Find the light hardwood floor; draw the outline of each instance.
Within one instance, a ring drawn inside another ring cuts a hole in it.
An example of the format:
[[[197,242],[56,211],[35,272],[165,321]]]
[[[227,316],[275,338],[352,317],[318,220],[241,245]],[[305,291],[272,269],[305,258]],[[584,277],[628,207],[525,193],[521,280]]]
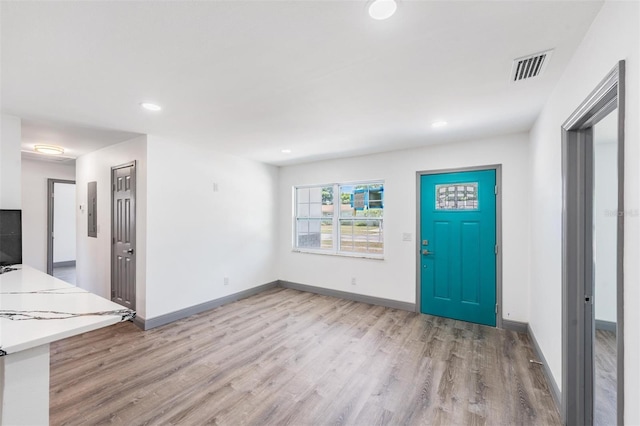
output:
[[[417,425],[421,424],[464,425],[560,424],[540,365],[528,362],[535,357],[527,335],[472,324],[280,288],[276,288],[160,328],[144,332],[127,322],[51,344],[50,424],[135,424],[315,425],[334,424],[357,425]]]
[[[53,267],[53,276],[59,279],[75,286],[76,284],[76,266],[64,266],[60,267]]]
[[[614,332],[597,329],[595,333],[595,390],[594,413],[594,425],[599,426],[608,426],[617,424],[617,371],[616,367],[617,363],[617,344],[616,335]]]

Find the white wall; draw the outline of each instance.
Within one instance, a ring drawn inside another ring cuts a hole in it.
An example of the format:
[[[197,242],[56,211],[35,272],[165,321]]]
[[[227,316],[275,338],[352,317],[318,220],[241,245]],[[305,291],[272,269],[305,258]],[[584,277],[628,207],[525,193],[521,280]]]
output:
[[[278,233],[276,220],[278,168],[259,163],[188,146],[185,141],[172,141],[149,136],[148,148],[148,202],[147,309],[144,318],[148,319],[277,280],[275,250]],[[229,277],[229,285],[224,285],[224,276]],[[218,192],[214,192],[214,183],[218,184]]]
[[[76,205],[83,204],[85,208],[77,216],[77,252],[76,269],[78,286],[110,300],[111,230],[111,167],[136,160],[136,310],[142,318],[145,314],[146,259],[147,177],[147,139],[146,135],[90,153],[76,159]],[[87,184],[92,181],[97,181],[97,238],[88,237],[87,198]]]
[[[640,169],[638,165],[640,157],[638,117],[640,116],[639,95],[640,3],[606,1],[575,54],[531,131],[531,148],[530,152],[532,177],[531,232],[531,287],[530,324],[550,367],[556,381],[561,387],[561,290],[561,229],[562,207],[561,162],[561,125],[616,64],[618,60],[626,59],[625,188],[625,201],[626,205],[624,253],[625,309],[625,424],[640,424],[640,394],[640,339],[637,326],[640,322],[640,310],[635,306],[640,298],[640,213]]]
[[[1,137],[0,144],[0,208],[5,209],[21,209],[21,191],[20,187],[21,165],[21,119],[17,117],[2,114],[0,118],[0,133]]]
[[[503,318],[516,321],[528,321],[528,238],[529,208],[526,190],[528,183],[528,138],[525,133],[481,140],[433,146],[417,149],[283,167],[280,171],[279,198],[280,235],[278,253],[280,257],[279,279],[315,286],[400,301],[415,303],[416,285],[416,172],[421,171],[498,164],[502,164],[503,234]],[[366,180],[383,179],[385,183],[385,260],[377,260],[292,252],[292,187],[297,185]],[[402,233],[412,233],[412,242],[402,241]],[[351,277],[357,277],[357,285],[351,285]]]
[[[617,295],[616,281],[617,277],[616,259],[617,241],[617,182],[617,151],[615,143],[599,143],[598,130],[597,124],[595,129],[594,162],[594,230],[595,246],[594,250],[595,266],[595,291],[594,306],[596,319],[617,323],[616,313]],[[609,116],[617,120],[617,114],[613,113]]]
[[[75,261],[76,257],[76,202],[75,198],[76,194],[76,189],[75,184],[58,183],[54,183],[54,244],[53,263]]]
[[[75,166],[43,161],[38,161],[23,159],[22,164],[21,182],[22,192],[23,226],[23,262],[41,271],[46,272],[47,246],[47,179],[51,178],[69,180],[75,180]],[[75,239],[73,243],[75,249]]]

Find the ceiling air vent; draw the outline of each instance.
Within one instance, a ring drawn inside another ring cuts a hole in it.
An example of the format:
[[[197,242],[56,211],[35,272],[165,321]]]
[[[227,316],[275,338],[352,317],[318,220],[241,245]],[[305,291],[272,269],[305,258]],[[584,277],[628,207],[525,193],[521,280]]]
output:
[[[544,52],[538,53],[515,59],[513,63],[511,75],[511,81],[516,82],[533,78],[542,74],[546,67],[550,59],[553,50],[549,50]]]

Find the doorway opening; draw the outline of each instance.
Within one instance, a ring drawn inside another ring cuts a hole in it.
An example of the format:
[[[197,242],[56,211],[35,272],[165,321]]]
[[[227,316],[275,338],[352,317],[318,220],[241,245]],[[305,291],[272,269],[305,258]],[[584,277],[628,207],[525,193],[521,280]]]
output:
[[[565,424],[623,424],[624,398],[623,250],[624,236],[624,122],[625,116],[624,79],[625,63],[621,60],[562,126],[562,174],[563,180],[562,315],[562,383],[562,413]]]
[[[76,286],[76,186],[74,180],[48,179],[47,259],[47,273]]]

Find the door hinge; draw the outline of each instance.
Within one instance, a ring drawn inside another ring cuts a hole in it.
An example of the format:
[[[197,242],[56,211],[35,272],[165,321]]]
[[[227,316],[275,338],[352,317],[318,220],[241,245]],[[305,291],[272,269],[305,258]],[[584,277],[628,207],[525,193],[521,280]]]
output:
[[[54,238],[54,232],[51,232],[51,238]]]
[[[499,251],[499,246],[496,244],[494,247],[494,253],[497,255]]]
[[[494,193],[496,196],[499,192],[499,188],[498,185],[495,185],[494,188]]]
[[[497,303],[495,306],[495,313],[498,314],[499,312],[499,306]]]

